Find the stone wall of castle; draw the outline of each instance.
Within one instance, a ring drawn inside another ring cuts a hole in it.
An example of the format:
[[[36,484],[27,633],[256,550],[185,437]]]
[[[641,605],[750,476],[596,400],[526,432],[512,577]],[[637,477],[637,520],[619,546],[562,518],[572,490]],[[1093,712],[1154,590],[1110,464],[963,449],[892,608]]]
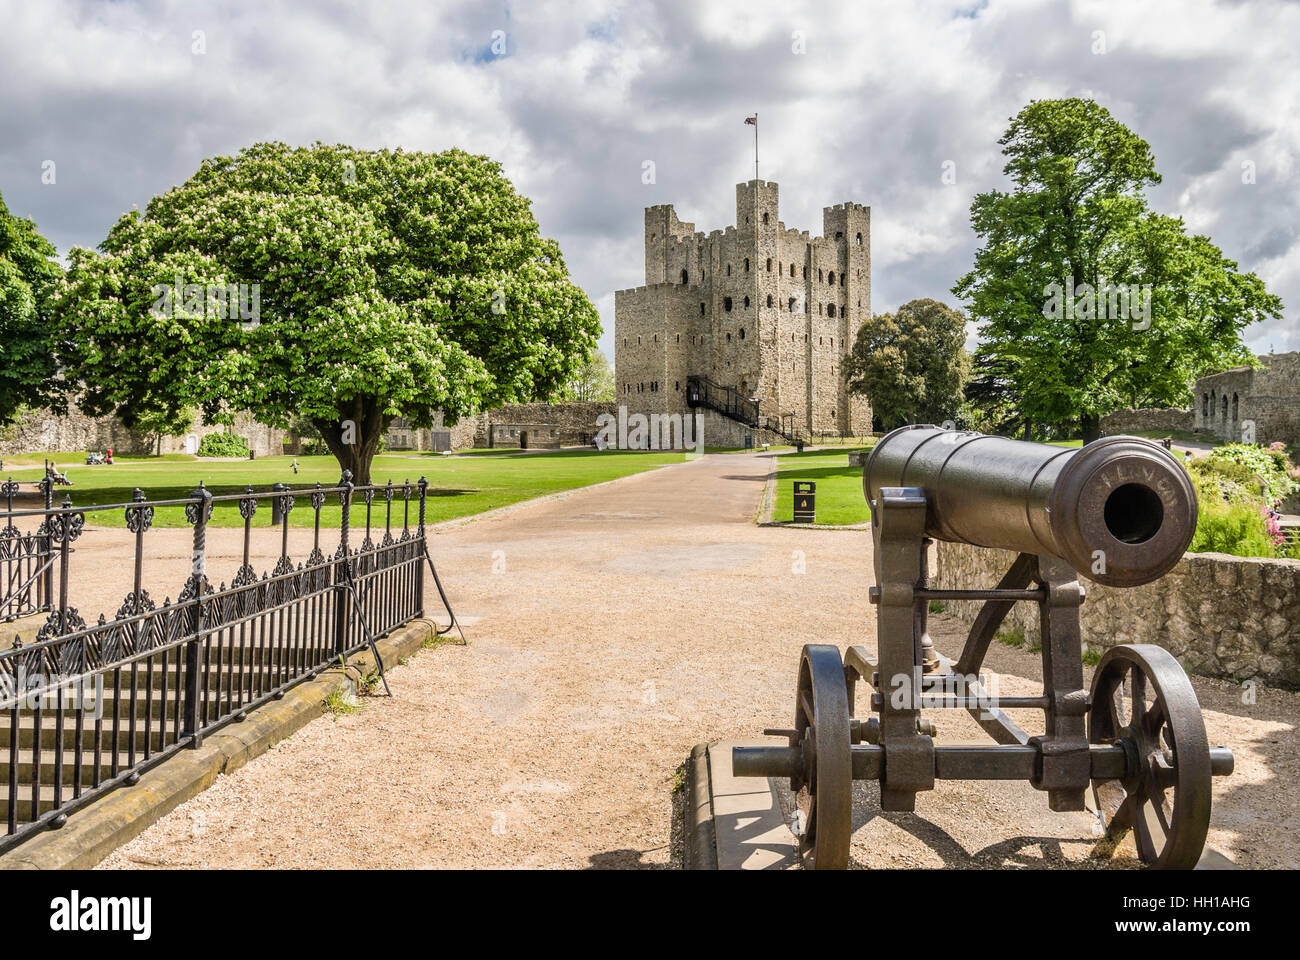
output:
[[[1115,644],[1155,643],[1171,651],[1192,673],[1238,681],[1254,679],[1273,685],[1300,688],[1300,560],[1245,558],[1216,554],[1187,554],[1162,579],[1140,587],[1116,588],[1085,581],[1086,597],[1080,610],[1082,637],[1087,647],[1100,652]],[[938,589],[965,589],[994,586],[1015,559],[1011,552],[940,541],[934,546],[933,586]],[[1041,643],[1037,606],[1021,602],[1014,606],[1004,625],[1017,628],[1032,642]],[[969,625],[981,605],[973,601],[945,601],[945,608]]]
[[[1254,442],[1266,444],[1279,441],[1292,445],[1300,444],[1300,352],[1258,356],[1261,368],[1239,367],[1198,379],[1193,390],[1193,413],[1195,429],[1206,431],[1221,439],[1239,441],[1253,434]]]
[[[758,180],[736,185],[736,225],[705,234],[679,219],[671,205],[652,206],[645,211],[646,286],[615,292],[615,374],[619,401],[640,413],[686,413],[685,377],[696,374],[759,398],[761,414],[793,415],[796,426],[809,431],[870,432],[870,405],[863,399],[848,396],[841,367],[858,327],[870,313],[870,210],[859,204],[843,204],[823,210],[823,237],[786,228],[779,218],[777,184]]]
[[[1194,429],[1193,419],[1191,411],[1172,408],[1145,408],[1141,409],[1116,411],[1104,416],[1101,421],[1101,429],[1107,436],[1144,431],[1190,431]]]
[[[0,457],[30,452],[66,453],[112,449],[122,454],[195,453],[204,435],[226,430],[224,426],[205,423],[200,415],[185,434],[161,438],[160,443],[141,433],[128,430],[117,417],[91,417],[71,405],[61,415],[49,410],[30,411],[0,432]],[[286,432],[258,422],[246,414],[237,414],[231,429],[246,439],[256,456],[280,455],[285,452]]]
[[[1110,435],[1137,430],[1183,430],[1204,432],[1222,440],[1300,445],[1300,352],[1257,356],[1260,368],[1238,367],[1199,378],[1192,387],[1193,405],[1191,409],[1148,409],[1116,411],[1102,418],[1101,429]]]

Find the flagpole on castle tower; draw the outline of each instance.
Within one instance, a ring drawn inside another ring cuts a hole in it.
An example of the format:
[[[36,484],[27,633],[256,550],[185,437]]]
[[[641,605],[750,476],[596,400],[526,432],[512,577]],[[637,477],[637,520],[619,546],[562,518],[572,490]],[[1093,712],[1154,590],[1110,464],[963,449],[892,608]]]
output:
[[[754,126],[755,148],[755,158],[754,162],[755,168],[755,180],[758,181],[758,116],[757,112],[753,115],[745,118],[745,123]]]

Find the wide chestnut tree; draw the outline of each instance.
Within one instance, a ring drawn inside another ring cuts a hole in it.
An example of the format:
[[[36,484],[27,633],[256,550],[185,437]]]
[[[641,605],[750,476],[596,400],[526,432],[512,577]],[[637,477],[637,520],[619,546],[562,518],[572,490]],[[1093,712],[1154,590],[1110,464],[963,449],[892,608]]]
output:
[[[141,412],[197,407],[213,420],[244,409],[273,426],[308,419],[357,483],[367,483],[378,442],[395,416],[426,427],[439,410],[450,420],[501,403],[550,398],[574,378],[601,329],[595,307],[569,276],[556,242],[542,236],[530,207],[492,160],[454,149],[436,154],[266,143],[205,161],[192,178],[118,220],[98,252],[74,248],[57,312],[62,325],[56,350],[65,386],[90,413],[117,413],[130,427]]]

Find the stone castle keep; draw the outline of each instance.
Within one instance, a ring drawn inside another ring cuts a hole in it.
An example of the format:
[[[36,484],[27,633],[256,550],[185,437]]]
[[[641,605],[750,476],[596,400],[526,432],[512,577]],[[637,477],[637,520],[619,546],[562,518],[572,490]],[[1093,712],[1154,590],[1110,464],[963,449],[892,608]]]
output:
[[[823,209],[823,237],[787,228],[779,219],[777,183],[755,180],[736,185],[736,224],[707,234],[678,219],[672,204],[645,209],[645,286],[615,292],[615,373],[618,403],[637,413],[688,414],[687,377],[701,377],[757,401],[760,413],[797,432],[870,433],[871,407],[865,398],[849,396],[842,379],[842,359],[870,311],[870,208],[851,202]]]

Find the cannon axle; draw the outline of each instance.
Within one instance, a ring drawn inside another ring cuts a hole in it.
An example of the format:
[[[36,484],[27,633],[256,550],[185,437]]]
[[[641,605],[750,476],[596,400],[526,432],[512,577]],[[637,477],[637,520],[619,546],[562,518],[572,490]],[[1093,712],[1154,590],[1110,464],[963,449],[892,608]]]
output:
[[[1032,746],[1004,745],[936,745],[935,750],[935,780],[1032,780],[1040,755],[1038,749]],[[787,779],[798,776],[805,766],[802,746],[741,746],[732,749],[733,775]],[[1136,772],[1137,757],[1118,744],[1092,744],[1089,748],[1091,779],[1126,779]],[[854,745],[849,748],[853,780],[878,780],[885,765],[885,748],[877,745]],[[1212,776],[1227,776],[1233,772],[1234,760],[1231,750],[1223,747],[1213,747],[1208,751]]]

